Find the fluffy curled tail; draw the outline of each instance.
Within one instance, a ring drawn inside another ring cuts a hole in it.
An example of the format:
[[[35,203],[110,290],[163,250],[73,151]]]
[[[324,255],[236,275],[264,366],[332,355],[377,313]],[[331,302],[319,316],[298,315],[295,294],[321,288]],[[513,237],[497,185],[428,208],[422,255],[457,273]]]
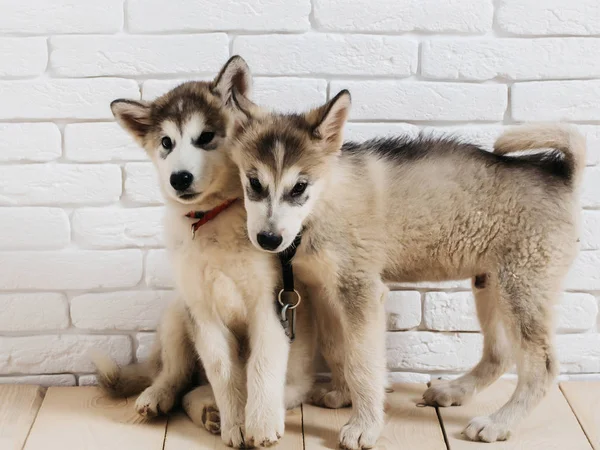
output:
[[[586,163],[586,140],[574,127],[556,123],[544,124],[525,125],[512,128],[501,135],[494,144],[494,153],[503,155],[531,150],[552,149],[551,151],[532,155],[527,155],[522,158],[538,164],[554,174],[563,178],[574,187],[579,186]],[[520,155],[511,155],[509,156],[521,157]]]
[[[108,394],[113,397],[127,397],[139,394],[152,384],[154,371],[151,363],[147,362],[131,364],[126,366],[121,367],[114,362],[111,358],[103,354],[95,354],[92,358],[97,370],[97,378],[99,386]]]

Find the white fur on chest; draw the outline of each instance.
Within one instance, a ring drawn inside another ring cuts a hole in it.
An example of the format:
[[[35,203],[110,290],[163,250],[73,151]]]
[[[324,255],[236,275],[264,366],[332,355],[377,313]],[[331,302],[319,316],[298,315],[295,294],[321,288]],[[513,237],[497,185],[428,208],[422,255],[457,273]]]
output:
[[[195,220],[168,213],[165,219],[165,238],[172,262],[175,276],[176,286],[192,313],[215,316],[231,327],[247,323],[247,312],[261,301],[271,301],[275,281],[274,257],[255,249],[245,235],[240,235],[244,218],[233,208],[220,214],[218,219],[207,223],[199,228],[192,239],[191,226]]]

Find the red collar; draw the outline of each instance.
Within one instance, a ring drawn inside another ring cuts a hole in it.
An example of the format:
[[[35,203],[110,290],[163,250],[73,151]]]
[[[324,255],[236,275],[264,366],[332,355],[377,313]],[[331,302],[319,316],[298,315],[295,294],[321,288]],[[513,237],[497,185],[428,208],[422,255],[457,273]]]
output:
[[[184,216],[186,217],[196,219],[200,219],[191,225],[192,235],[192,239],[194,239],[195,233],[200,227],[208,222],[213,219],[230,206],[238,199],[234,198],[226,201],[212,209],[208,211],[191,211]]]

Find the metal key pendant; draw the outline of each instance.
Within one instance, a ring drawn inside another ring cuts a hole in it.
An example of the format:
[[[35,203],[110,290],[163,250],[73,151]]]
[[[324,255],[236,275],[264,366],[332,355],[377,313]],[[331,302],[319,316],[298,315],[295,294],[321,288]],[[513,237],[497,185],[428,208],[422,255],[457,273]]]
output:
[[[290,342],[292,342],[295,340],[296,328],[296,310],[295,308],[288,311],[291,316],[291,333],[287,336],[290,338]]]
[[[284,330],[285,334],[289,339],[290,336],[290,325],[291,325],[287,315],[289,307],[288,303],[281,308],[280,315],[280,322]]]

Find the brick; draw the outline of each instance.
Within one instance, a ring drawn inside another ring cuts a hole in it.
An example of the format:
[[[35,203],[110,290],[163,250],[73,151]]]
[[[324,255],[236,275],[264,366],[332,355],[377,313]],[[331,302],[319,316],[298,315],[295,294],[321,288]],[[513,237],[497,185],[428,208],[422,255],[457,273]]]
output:
[[[128,30],[138,33],[211,31],[216,30],[251,31],[302,31],[310,28],[309,17],[311,10],[310,0],[302,0],[291,2],[283,2],[276,0],[249,0],[243,3],[184,0],[129,0],[127,4]]]
[[[488,151],[492,151],[495,142],[505,129],[503,126],[493,125],[481,125],[479,126],[474,126],[460,127],[456,126],[444,127],[426,127],[422,130],[425,135],[437,137],[449,137],[456,138],[462,141],[477,145]]]
[[[170,258],[167,251],[163,249],[160,250],[150,250],[147,254],[145,266],[146,267],[145,278],[146,284],[151,287],[158,288],[174,288],[174,280]]]
[[[97,379],[96,375],[82,375],[78,377],[78,385],[81,386],[94,386],[98,385]]]
[[[71,374],[63,374],[59,375],[41,375],[19,376],[8,376],[0,377],[0,384],[18,384],[39,385],[44,387],[55,386],[76,386],[76,381],[75,376]]]
[[[600,207],[600,167],[593,167],[585,169],[582,185],[581,194],[581,203],[583,207],[597,208]]]
[[[17,293],[13,294],[4,294],[0,295],[0,310],[2,313],[0,316],[0,331],[54,330],[63,329],[69,327],[68,304],[67,299],[63,294],[55,293]]]
[[[415,73],[417,65],[418,42],[401,37],[391,36],[307,33],[302,35],[272,35],[238,36],[233,43],[233,53],[243,55],[255,74],[277,75],[306,74],[356,75],[360,74],[379,75],[392,75],[396,77],[408,76]]]
[[[556,337],[557,352],[561,367],[561,372],[574,373],[582,373],[586,372],[591,373],[596,372],[600,372],[600,333],[587,333],[583,334],[578,334],[560,335]]]
[[[322,79],[312,79],[287,77],[273,78],[263,78],[257,77],[254,80],[253,95],[253,100],[258,104],[264,107],[280,111],[289,112],[303,111],[322,104],[327,100],[327,81]]]
[[[430,282],[426,281],[422,282],[404,283],[388,283],[389,289],[424,289],[437,290],[450,289],[471,290],[471,279],[466,280],[459,280],[439,282]]]
[[[87,248],[106,248],[145,247],[155,247],[163,245],[163,218],[164,212],[162,207],[138,208],[131,208],[127,209],[110,207],[112,208],[88,208],[76,210],[73,215],[73,231],[75,241]]]
[[[444,292],[429,292],[425,294],[424,307],[424,324],[427,329],[438,331],[479,331],[480,327],[477,319],[473,295],[469,292],[448,293]],[[590,294],[570,293],[564,293],[556,306],[557,328],[559,332],[577,332],[589,330],[595,326],[598,308],[594,297]]]
[[[159,182],[159,177],[152,163],[130,163],[125,166],[125,194],[127,199],[140,204],[145,204],[156,205],[164,203],[164,201]]]
[[[39,335],[41,336],[17,337],[0,337],[0,374],[22,373],[27,374],[43,374],[61,372],[91,372],[95,370],[90,358],[90,352],[95,351],[100,351],[105,353],[119,364],[126,364],[130,362],[132,357],[131,339],[127,336],[104,336],[96,335],[92,336],[78,335]]]
[[[490,30],[492,25],[493,7],[491,0],[456,0],[448,2],[441,2],[434,0],[399,0],[392,2],[371,2],[367,0],[348,2],[341,0],[315,0],[314,13],[317,29],[329,30],[379,32],[395,32],[422,31],[439,33],[450,32],[479,33]]]
[[[391,331],[396,330],[410,329],[419,326],[421,322],[421,293],[414,291],[391,291],[388,295],[385,306],[387,317],[387,329]]]
[[[137,361],[141,361],[145,360],[149,357],[152,347],[157,336],[156,333],[149,333],[139,333],[136,335],[137,343],[136,357]]]
[[[43,35],[65,33],[113,33],[118,31],[122,28],[123,20],[123,0],[108,0],[100,2],[96,0],[57,0],[50,2],[43,0],[26,0],[20,1],[0,0],[0,9],[2,13],[0,17],[0,33],[31,34]]]
[[[573,80],[571,81],[552,81],[517,83],[512,86],[511,97],[511,110],[513,119],[520,121],[547,121],[570,120],[575,121],[600,120],[600,80]]]
[[[566,379],[565,381],[600,381],[600,373],[598,374],[574,374],[566,376],[565,375]]]
[[[6,290],[29,289],[59,290],[68,289],[123,288],[137,285],[142,275],[142,252],[138,250],[104,251],[69,251],[58,251],[36,252],[29,251],[11,252],[0,252],[0,289]]]
[[[472,292],[458,292],[454,293],[438,292],[429,292],[425,294],[424,305],[424,315],[423,319],[425,327],[430,330],[447,331],[479,331],[480,327],[475,312],[475,307]]]
[[[388,381],[390,384],[397,383],[428,383],[431,379],[431,374],[408,372],[388,372]]]
[[[446,120],[451,121],[502,120],[507,106],[507,87],[503,85],[418,82],[401,82],[393,80],[381,80],[377,81],[332,81],[330,87],[330,92],[334,95],[342,89],[349,89],[352,94],[353,106],[350,117],[354,120]],[[458,109],[455,105],[462,105]]]
[[[129,161],[134,160],[146,161],[148,157],[145,151],[135,142],[131,136],[116,123],[80,123],[76,124],[68,124],[65,128],[64,134],[65,146],[65,156],[70,160],[81,162]]]
[[[121,172],[119,167],[115,165],[73,165],[59,164],[55,165],[39,164],[40,165],[0,166],[0,205],[40,205],[61,203],[66,204],[99,204],[117,201],[121,193]]]
[[[117,98],[139,98],[139,89],[137,83],[133,80],[110,78],[69,80],[61,79],[43,79],[0,82],[0,119],[113,119],[109,106],[111,101]]]
[[[147,80],[142,85],[142,99],[146,101],[152,101],[185,82],[190,81],[202,81],[207,82],[211,81],[216,77],[212,76],[201,76],[197,77],[191,77],[179,79],[155,80]]]
[[[501,125],[480,125],[478,126],[464,126],[424,127],[422,131],[427,135],[439,137],[456,137],[463,141],[477,145],[488,151],[492,151],[494,143],[497,139],[508,127]],[[600,127],[593,125],[575,125],[579,130],[587,139],[587,159],[586,163],[589,165],[597,165],[600,161]]]
[[[461,80],[487,80],[497,78],[513,80],[565,79],[599,77],[600,73],[600,65],[595,63],[600,57],[600,39],[580,38],[505,39],[494,39],[470,40],[459,39],[445,40],[430,40],[423,43],[421,69],[423,75],[427,78]]]
[[[278,77],[274,78],[262,77],[255,77],[253,81],[253,101],[264,107],[286,112],[305,110],[323,104],[327,98],[327,80],[287,77]],[[142,98],[146,100],[153,100],[179,85],[188,80],[181,79],[177,80],[149,80],[143,83]],[[202,81],[211,81],[213,77],[195,77],[191,80]]]
[[[586,331],[595,328],[598,311],[598,306],[595,298],[592,294],[576,293],[566,293],[562,296],[560,304],[556,305],[557,321],[557,328],[559,332],[577,332]]]
[[[226,34],[216,33],[201,35],[158,36],[132,36],[128,35],[112,36],[59,36],[51,39],[50,69],[58,76],[77,77],[105,75],[128,76],[165,74],[170,75],[190,73],[218,71],[229,55],[229,40]]]
[[[0,249],[5,250],[32,249],[57,249],[67,246],[70,241],[70,228],[69,219],[65,211],[58,208],[0,207]]]
[[[587,154],[586,152],[587,160],[587,165],[596,165],[600,163],[600,126],[594,125],[577,125],[577,128],[583,133],[586,138],[587,142]]]
[[[61,132],[55,124],[47,123],[6,123],[0,125],[0,162],[9,161],[21,161],[42,162],[54,160],[61,156]]]
[[[593,35],[600,34],[600,6],[596,0],[580,0],[574,2],[567,0],[548,0],[541,2],[534,0],[504,0],[499,4],[496,14],[496,23],[502,31],[520,35]]]
[[[46,39],[42,38],[33,37],[31,38],[0,38],[0,59],[3,63],[0,66],[0,77],[30,77],[42,74],[46,68],[48,59]]]
[[[362,141],[369,139],[387,136],[406,136],[412,138],[417,137],[419,130],[417,126],[405,123],[360,123],[348,122],[345,127],[344,136],[345,140]]]
[[[155,330],[163,311],[174,296],[173,291],[121,291],[123,292],[99,293],[90,293],[74,297],[71,301],[71,317],[74,327],[95,330]]]
[[[387,334],[387,346],[388,368],[392,370],[404,370],[417,371],[428,370],[464,371],[469,369],[477,363],[480,357],[482,349],[482,335],[473,333],[466,333],[446,334],[416,331],[392,332]]]
[[[581,250],[600,250],[600,211],[582,211],[582,221],[581,246]]]
[[[569,290],[581,291],[586,290],[600,290],[600,266],[600,251],[586,251],[584,252],[580,252],[569,272],[565,284],[565,288]]]

